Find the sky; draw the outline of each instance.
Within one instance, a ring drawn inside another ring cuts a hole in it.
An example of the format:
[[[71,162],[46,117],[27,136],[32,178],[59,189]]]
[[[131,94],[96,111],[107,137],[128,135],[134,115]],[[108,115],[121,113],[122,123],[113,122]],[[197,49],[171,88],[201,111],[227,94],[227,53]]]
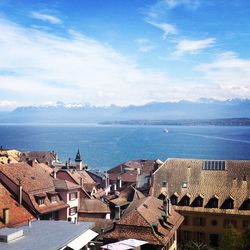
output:
[[[12,110],[18,106],[41,105],[55,105],[58,101],[71,105],[85,104],[99,106],[117,105],[121,106],[140,105],[151,102],[173,102],[185,99],[194,101],[200,98],[212,98],[222,100],[237,98],[250,98],[250,2],[246,0],[91,0],[28,0],[0,0],[0,111]]]

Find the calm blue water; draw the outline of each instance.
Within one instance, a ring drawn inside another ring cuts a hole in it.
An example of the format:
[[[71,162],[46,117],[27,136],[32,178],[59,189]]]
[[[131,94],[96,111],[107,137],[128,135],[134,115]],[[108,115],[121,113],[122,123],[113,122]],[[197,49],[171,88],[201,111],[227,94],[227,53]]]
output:
[[[128,160],[133,159],[153,159],[160,158],[162,161],[169,157],[173,157],[205,159],[250,159],[250,127],[225,127],[203,126],[199,127],[185,126],[168,126],[169,133],[162,132],[167,127],[159,126],[112,126],[82,125],[0,125],[0,145],[7,148],[15,148],[22,151],[31,150],[54,150],[59,154],[59,158],[64,161],[69,158],[74,159],[79,144],[79,146],[83,159],[90,167],[103,169],[111,167]]]

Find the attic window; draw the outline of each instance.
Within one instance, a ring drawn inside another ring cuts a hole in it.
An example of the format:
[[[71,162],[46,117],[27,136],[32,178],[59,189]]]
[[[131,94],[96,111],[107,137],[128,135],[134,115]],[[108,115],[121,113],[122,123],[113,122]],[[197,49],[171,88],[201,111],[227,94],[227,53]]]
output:
[[[205,170],[216,170],[218,171],[225,170],[225,161],[204,161],[203,164],[202,169]]]
[[[162,187],[167,187],[167,181],[163,181],[162,183]]]
[[[39,197],[37,200],[38,205],[41,206],[39,205],[44,205],[45,203],[45,197]]]
[[[50,197],[51,203],[53,203],[57,202],[57,195],[53,195]]]
[[[211,198],[208,202],[206,206],[208,208],[218,208],[218,203],[219,199],[215,196]]]
[[[184,181],[183,183],[182,181],[182,188],[187,188],[188,186],[188,182]]]
[[[171,204],[173,205],[177,205],[178,201],[178,197],[174,194],[170,197]]]
[[[231,196],[227,198],[224,202],[221,207],[223,209],[234,209],[234,200]]]

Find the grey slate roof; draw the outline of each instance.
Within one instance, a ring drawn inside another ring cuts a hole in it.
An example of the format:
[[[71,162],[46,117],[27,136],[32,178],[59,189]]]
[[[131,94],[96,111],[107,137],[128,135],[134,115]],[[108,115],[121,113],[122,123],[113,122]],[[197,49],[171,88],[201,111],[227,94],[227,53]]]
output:
[[[35,221],[30,228],[28,225],[18,228],[0,229],[0,235],[6,233],[15,232],[19,230],[23,230],[24,236],[16,240],[6,243],[0,242],[0,249],[3,250],[57,250],[65,246],[74,239],[89,229],[93,228],[95,224],[91,222],[79,222],[77,225],[71,222],[63,221]]]

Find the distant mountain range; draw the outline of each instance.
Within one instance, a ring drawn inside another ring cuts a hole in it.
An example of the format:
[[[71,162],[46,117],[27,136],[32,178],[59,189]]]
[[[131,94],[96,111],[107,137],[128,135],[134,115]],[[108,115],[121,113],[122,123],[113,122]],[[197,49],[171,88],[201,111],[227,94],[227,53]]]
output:
[[[0,123],[94,123],[104,123],[104,122],[136,120],[151,121],[162,120],[167,121],[172,120],[176,121],[181,120],[226,119],[231,118],[250,118],[250,99],[233,99],[224,101],[202,98],[195,102],[188,101],[170,102],[158,103],[160,102],[149,103],[144,105],[138,106],[133,105],[125,107],[121,107],[113,105],[106,107],[97,107],[88,105],[76,104],[70,104],[58,103],[52,106],[37,106],[19,107],[11,112],[0,113]]]

